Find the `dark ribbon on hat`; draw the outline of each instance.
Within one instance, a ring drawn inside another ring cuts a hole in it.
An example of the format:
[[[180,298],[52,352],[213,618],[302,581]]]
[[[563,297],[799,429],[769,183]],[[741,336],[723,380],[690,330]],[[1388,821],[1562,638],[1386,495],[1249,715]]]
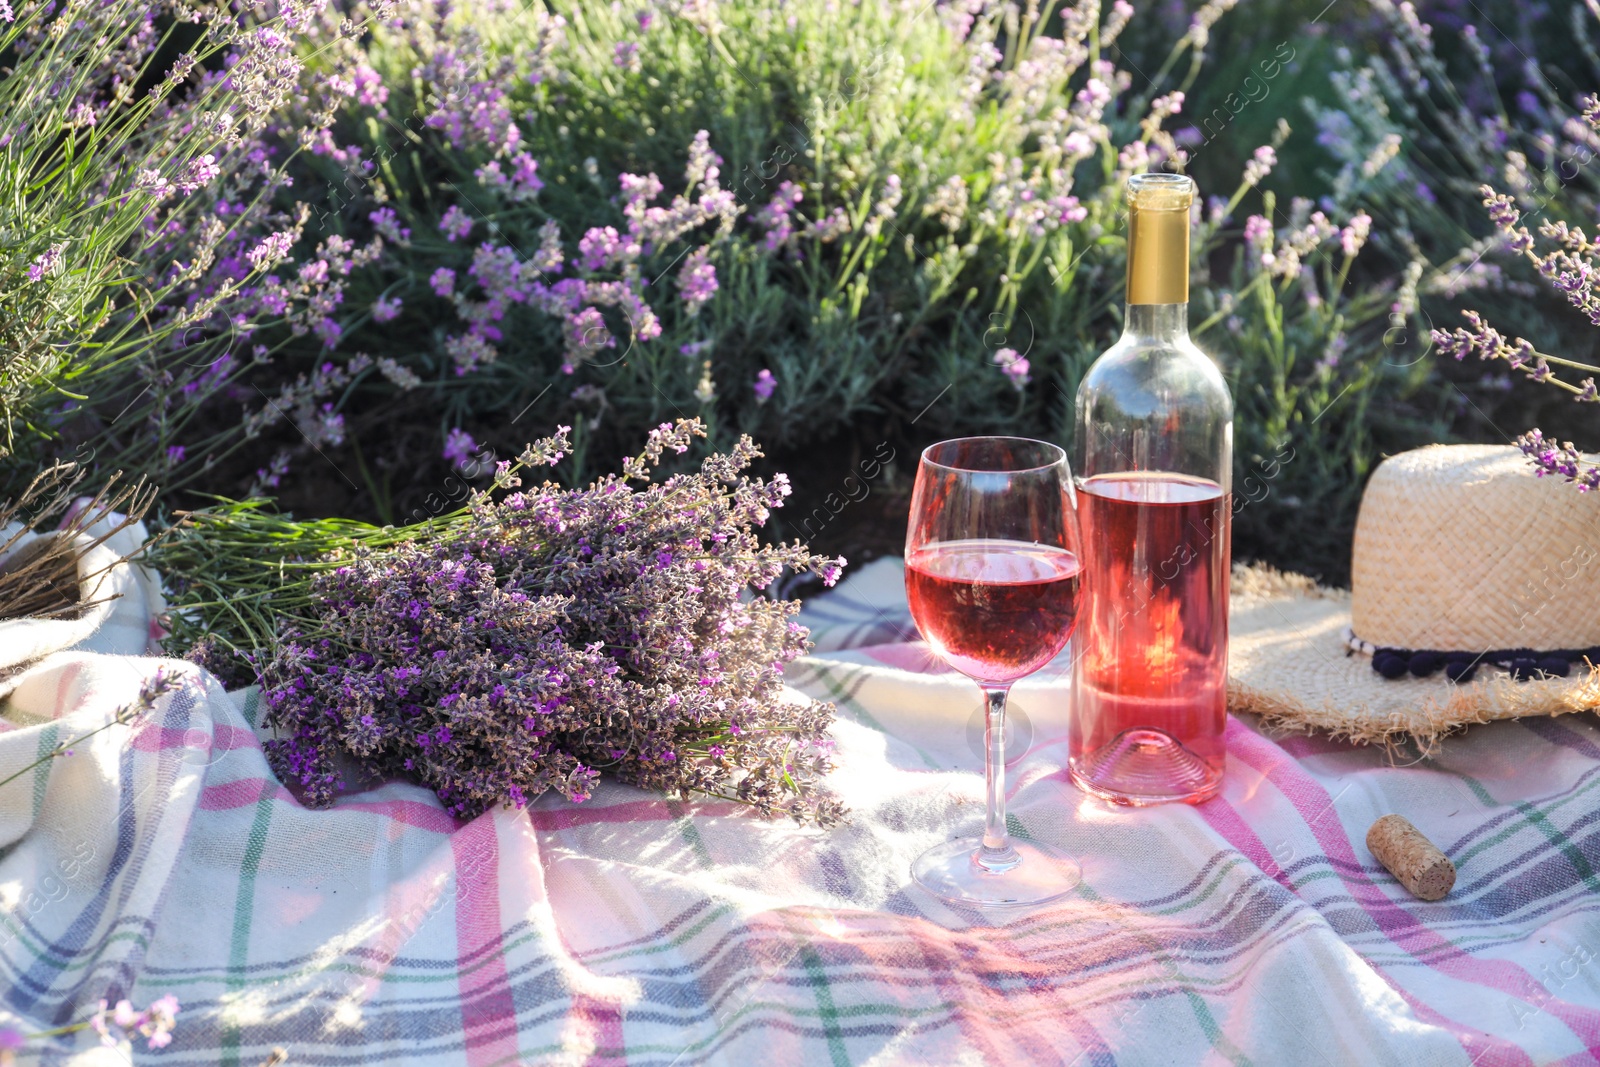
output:
[[[1371,654],[1372,669],[1385,678],[1392,680],[1410,676],[1421,678],[1430,676],[1442,669],[1449,680],[1463,684],[1471,681],[1477,669],[1486,665],[1506,670],[1520,682],[1543,677],[1567,677],[1575,667],[1581,668],[1586,663],[1600,665],[1600,646],[1578,649],[1539,650],[1525,648],[1498,649],[1478,653],[1455,651],[1417,650],[1378,645]]]

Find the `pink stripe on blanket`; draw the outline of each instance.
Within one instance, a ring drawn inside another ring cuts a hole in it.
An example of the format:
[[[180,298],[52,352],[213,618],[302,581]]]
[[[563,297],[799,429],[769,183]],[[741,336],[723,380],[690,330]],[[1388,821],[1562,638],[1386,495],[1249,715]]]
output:
[[[63,667],[57,675],[56,693],[53,710],[53,718],[58,719],[76,709],[77,703],[70,700],[69,694],[76,684],[83,669],[83,659],[76,659]]]
[[[150,721],[137,727],[129,746],[136,751],[151,752],[191,747],[198,748],[208,747],[214,751],[227,751],[246,748],[259,748],[260,744],[253,732],[215,723],[209,733],[199,725],[181,728],[162,726]]]
[[[449,838],[457,871],[456,924],[458,960],[475,962],[463,966],[458,980],[467,1063],[473,1066],[516,1062],[518,1050],[515,1002],[508,981],[502,944],[497,823],[492,812],[473,820]]]
[[[1234,807],[1221,796],[1199,805],[1195,809],[1212,829],[1235,849],[1257,866],[1262,872],[1293,892],[1295,888],[1267,847]]]
[[[410,829],[419,829],[439,834],[451,834],[462,825],[436,805],[402,798],[359,801],[345,799],[336,803],[336,810],[343,813],[356,812],[375,814]],[[302,806],[293,793],[274,780],[265,778],[245,778],[206,787],[200,798],[200,809],[218,811],[253,806],[266,794],[273,800],[298,807]]]
[[[589,1067],[626,1060],[627,1054],[622,1031],[622,1007],[620,998],[610,998],[581,991],[573,991],[568,1024],[579,1029],[578,1040],[593,1049],[583,1062],[585,1067]]]

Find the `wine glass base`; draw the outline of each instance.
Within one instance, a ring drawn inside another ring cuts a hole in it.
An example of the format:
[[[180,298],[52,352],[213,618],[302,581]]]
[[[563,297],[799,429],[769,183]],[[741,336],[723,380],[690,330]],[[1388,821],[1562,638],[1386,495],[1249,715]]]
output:
[[[1042,904],[1062,898],[1081,883],[1081,871],[1077,863],[1063,853],[1048,846],[1013,840],[1011,846],[1018,860],[1006,870],[989,870],[975,861],[983,842],[976,837],[948,842],[926,851],[912,864],[912,875],[917,883],[936,896],[949,902],[982,907],[1016,907]]]

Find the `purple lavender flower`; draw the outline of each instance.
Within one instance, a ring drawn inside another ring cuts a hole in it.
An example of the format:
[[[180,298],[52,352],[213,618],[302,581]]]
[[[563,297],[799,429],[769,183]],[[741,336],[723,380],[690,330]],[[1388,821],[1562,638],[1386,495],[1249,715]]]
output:
[[[1485,202],[1491,221],[1502,230],[1509,231],[1516,226],[1520,218],[1520,213],[1517,209],[1514,201],[1508,196],[1496,193],[1492,188],[1485,186],[1483,190],[1485,197]]]
[[[1354,257],[1359,253],[1370,233],[1373,219],[1364,212],[1359,212],[1350,219],[1348,225],[1339,231],[1339,239],[1344,256]]]
[[[538,163],[526,152],[519,152],[512,159],[512,173],[510,179],[510,195],[517,200],[526,200],[534,198],[544,186],[543,181],[537,177]]]
[[[456,279],[456,272],[451,268],[440,267],[434,271],[429,280],[430,287],[438,296],[447,298],[452,295]]]
[[[323,343],[324,347],[330,349],[335,348],[342,334],[342,327],[332,316],[325,316],[316,322],[312,331]]]
[[[843,208],[835,208],[832,212],[812,224],[805,232],[825,244],[850,233],[850,218]]]
[[[358,103],[368,107],[379,107],[388,100],[389,90],[376,70],[363,61],[358,64],[352,73],[350,82],[351,88],[351,95],[355,97]]]
[[[252,268],[259,271],[267,270],[286,257],[296,238],[296,234],[290,231],[271,234],[258,243],[245,257]]]
[[[475,176],[482,185],[490,188],[503,189],[509,186],[509,180],[501,169],[499,161],[493,160],[475,169]]]
[[[460,377],[471,373],[482,365],[495,362],[498,352],[485,338],[481,332],[470,330],[464,334],[447,338],[445,345],[445,349],[453,364],[455,374]]]
[[[764,404],[771,399],[777,385],[777,380],[770,369],[763,368],[757,375],[752,388],[758,404]]]
[[[1088,209],[1081,204],[1078,197],[1069,195],[1050,199],[1048,205],[1054,214],[1054,220],[1057,225],[1064,225],[1084,221],[1088,216]]]
[[[1247,161],[1243,174],[1243,183],[1252,187],[1256,186],[1269,174],[1277,162],[1275,151],[1271,146],[1263,145],[1256,149],[1251,160]]]
[[[443,215],[439,224],[440,231],[444,233],[448,241],[453,242],[466,239],[471,234],[473,227],[473,220],[457,205],[451,205]]]
[[[696,316],[703,305],[709,301],[719,288],[715,268],[709,261],[709,247],[700,247],[685,259],[678,276],[679,293],[690,316]]]
[[[184,460],[186,451],[185,447],[181,445],[174,445],[168,447],[165,452],[168,464],[173,465],[179,464]]]
[[[1019,393],[1031,380],[1029,375],[1030,365],[1028,360],[1020,355],[1015,349],[1007,347],[997,351],[994,362],[1001,367],[1002,371]]]
[[[1328,343],[1323,355],[1315,365],[1316,369],[1330,373],[1338,367],[1344,352],[1348,345],[1348,338],[1343,334],[1339,334]]]
[[[1270,221],[1261,215],[1251,215],[1246,221],[1243,232],[1243,237],[1246,245],[1256,252],[1262,264],[1270,264],[1273,259],[1274,230]]]
[[[115,1047],[137,1035],[145,1038],[150,1049],[159,1049],[169,1045],[180,1007],[178,999],[168,994],[156,999],[144,1012],[136,1011],[129,1000],[123,998],[112,1009],[106,1000],[101,1000],[97,1011],[88,1021],[87,1026],[99,1035],[103,1046]]]
[[[464,470],[472,461],[473,455],[479,451],[479,446],[469,433],[459,428],[453,428],[448,434],[441,454],[458,470]]]
[[[411,236],[411,229],[400,226],[397,213],[392,208],[384,207],[370,213],[368,217],[377,232],[387,240],[400,244],[407,244]]]
[[[608,266],[616,259],[621,257],[628,245],[614,227],[591,227],[579,241],[578,247],[581,258],[582,269],[589,271],[598,271]]]
[[[373,320],[378,323],[387,323],[392,321],[401,314],[402,300],[399,298],[380,298],[374,303],[372,311]]]
[[[795,182],[787,181],[780,184],[776,193],[769,203],[751,217],[766,230],[765,246],[768,251],[776,251],[788,243],[794,232],[792,216],[798,205],[803,199],[803,191]]]
[[[171,1032],[175,1025],[180,1005],[176,997],[170,994],[166,994],[150,1004],[146,1010],[144,1019],[139,1027],[139,1031],[147,1040],[147,1046],[153,1050],[167,1046],[171,1040]]]
[[[47,275],[54,272],[62,261],[62,255],[65,248],[65,243],[55,243],[33,260],[27,271],[27,276],[30,282],[39,282]]]
[[[135,180],[135,188],[150,194],[157,203],[169,198],[175,192],[175,187],[158,171],[146,168],[140,170]]]
[[[1559,447],[1544,438],[1541,431],[1535,428],[1518,438],[1517,443],[1521,451],[1531,459],[1539,476],[1550,474],[1565,476],[1570,482],[1576,475],[1582,458],[1569,442]]]
[[[206,154],[196,159],[191,160],[176,184],[182,194],[191,194],[206,186],[222,172],[217,164],[214,155]]]
[[[288,473],[290,458],[286,453],[278,453],[272,459],[267,467],[257,469],[256,474],[256,483],[250,495],[257,495],[261,489],[279,487],[282,477]]]

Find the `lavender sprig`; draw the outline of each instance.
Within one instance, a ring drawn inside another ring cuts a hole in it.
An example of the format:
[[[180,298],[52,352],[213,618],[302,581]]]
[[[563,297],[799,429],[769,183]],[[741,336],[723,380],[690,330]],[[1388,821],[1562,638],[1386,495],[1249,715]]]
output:
[[[130,1000],[122,999],[113,1006],[104,999],[100,1000],[96,1012],[86,1020],[34,1033],[25,1033],[15,1027],[0,1027],[0,1067],[8,1067],[15,1062],[15,1051],[24,1048],[27,1042],[43,1038],[61,1036],[89,1029],[99,1035],[101,1046],[113,1048],[141,1036],[150,1050],[161,1049],[170,1044],[180,1006],[176,996],[167,993],[154,1001],[143,1011],[135,1011]]]
[[[164,667],[158,667],[154,675],[142,683],[136,700],[119,708],[107,722],[91,730],[56,744],[48,753],[10,775],[0,780],[0,788],[29,773],[42,764],[56,758],[73,755],[74,746],[118,725],[131,725],[142,720],[153,708],[158,698],[179,688],[185,676],[180,673],[171,673]]]
[[[1530,342],[1522,338],[1509,339],[1487,324],[1475,310],[1465,310],[1462,315],[1469,322],[1469,328],[1458,328],[1452,331],[1434,329],[1432,339],[1442,353],[1461,361],[1471,354],[1482,360],[1503,360],[1513,369],[1522,371],[1527,378],[1536,382],[1548,382],[1573,394],[1578,402],[1595,402],[1597,395],[1594,379],[1590,377],[1575,385],[1556,377],[1552,364],[1579,369],[1600,372],[1599,367],[1539,352]]]
[[[1580,229],[1563,221],[1546,221],[1539,226],[1540,235],[1556,247],[1541,253],[1534,237],[1522,221],[1514,199],[1485,184],[1480,189],[1487,212],[1510,250],[1528,259],[1543,278],[1596,326],[1600,324],[1600,247]],[[1540,352],[1525,338],[1509,339],[1490,326],[1476,310],[1464,310],[1469,328],[1432,331],[1431,338],[1440,351],[1460,361],[1473,354],[1481,360],[1502,360],[1534,382],[1548,383],[1572,394],[1577,402],[1592,403],[1600,399],[1593,375],[1575,384],[1558,377],[1556,367],[1600,373],[1600,366]],[[1516,441],[1539,476],[1557,475],[1585,492],[1600,487],[1600,470],[1586,462],[1570,441],[1558,446],[1535,427]],[[1600,97],[1585,97],[1583,117],[1591,130],[1600,131]]]
[[[1569,483],[1575,483],[1580,491],[1589,491],[1600,488],[1600,466],[1587,462],[1571,442],[1563,442],[1558,446],[1554,441],[1545,439],[1541,431],[1535,428],[1520,436],[1516,442],[1521,451],[1530,458],[1538,476],[1559,476]]]

